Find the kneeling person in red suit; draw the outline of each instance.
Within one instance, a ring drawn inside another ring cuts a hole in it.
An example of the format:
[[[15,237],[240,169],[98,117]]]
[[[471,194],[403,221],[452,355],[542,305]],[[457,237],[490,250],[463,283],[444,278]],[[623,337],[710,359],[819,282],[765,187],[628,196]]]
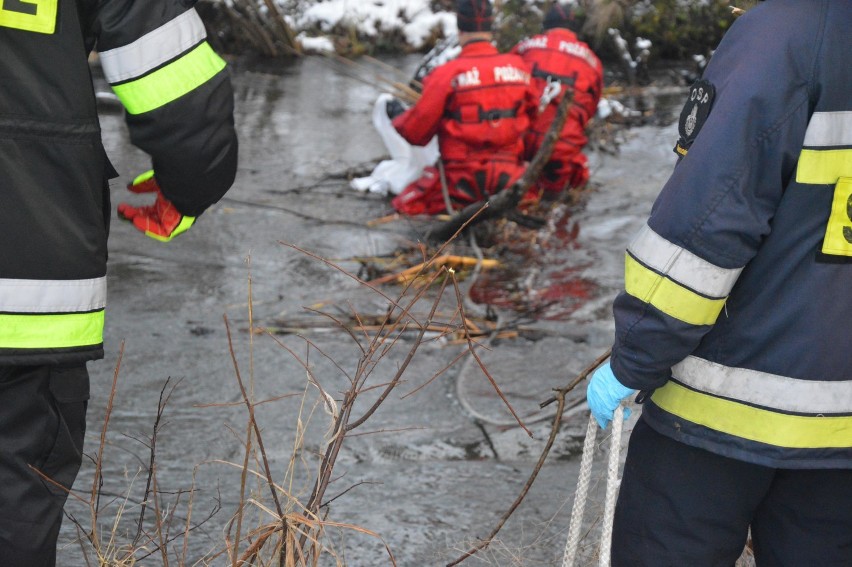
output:
[[[595,113],[601,96],[603,80],[603,69],[599,59],[587,44],[579,40],[575,32],[579,30],[581,15],[577,6],[554,3],[544,17],[542,33],[522,41],[511,51],[520,55],[530,65],[533,85],[539,98],[538,111],[525,138],[526,156],[530,160],[537,153],[556,115],[559,103],[567,92],[574,91],[574,100],[551,155],[537,184],[545,195],[555,196],[567,189],[584,186],[589,180],[587,157],[581,152],[588,140],[584,129]]]
[[[437,134],[444,173],[445,186],[436,170],[427,170],[424,176],[410,185],[392,201],[394,208],[404,214],[436,214],[483,200],[513,184],[524,172],[523,137],[529,126],[537,101],[533,92],[528,67],[520,56],[512,54],[500,54],[491,41],[492,8],[488,0],[457,0],[459,39],[463,49],[457,58],[436,68],[424,79],[422,96],[415,105],[392,120],[394,127],[411,144],[424,145]]]

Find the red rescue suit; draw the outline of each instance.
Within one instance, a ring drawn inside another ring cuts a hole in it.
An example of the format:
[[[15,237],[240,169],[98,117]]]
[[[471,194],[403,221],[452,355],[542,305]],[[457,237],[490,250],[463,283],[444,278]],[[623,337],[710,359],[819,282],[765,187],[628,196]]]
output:
[[[482,200],[514,183],[524,173],[523,136],[529,127],[536,100],[527,66],[518,55],[500,53],[489,41],[475,40],[465,44],[459,56],[435,69],[424,79],[422,96],[416,104],[393,121],[394,128],[412,145],[425,145],[433,136],[438,135],[439,148],[444,167],[449,200],[454,210]],[[410,185],[392,201],[393,208],[404,214],[436,214],[447,210],[439,174],[428,170],[424,176]]]
[[[584,185],[589,177],[586,157],[581,151],[588,141],[585,132],[586,125],[595,114],[603,86],[603,69],[600,61],[593,51],[570,30],[563,28],[554,28],[519,43],[512,51],[522,56],[531,69],[533,85],[536,93],[540,98],[539,111],[525,140],[526,158],[531,159],[538,150],[556,114],[559,103],[567,91],[574,89],[574,101],[560,135],[538,184],[545,191],[558,193],[565,189]],[[558,89],[558,95],[547,97],[548,89]]]

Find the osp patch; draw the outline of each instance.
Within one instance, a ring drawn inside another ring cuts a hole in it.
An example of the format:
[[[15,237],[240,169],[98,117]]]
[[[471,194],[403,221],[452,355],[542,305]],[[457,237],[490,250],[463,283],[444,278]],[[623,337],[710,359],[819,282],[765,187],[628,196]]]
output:
[[[681,157],[685,156],[705,122],[712,108],[715,95],[715,86],[707,80],[702,80],[697,81],[692,85],[686,102],[681,112],[678,126],[679,138],[673,150]]]

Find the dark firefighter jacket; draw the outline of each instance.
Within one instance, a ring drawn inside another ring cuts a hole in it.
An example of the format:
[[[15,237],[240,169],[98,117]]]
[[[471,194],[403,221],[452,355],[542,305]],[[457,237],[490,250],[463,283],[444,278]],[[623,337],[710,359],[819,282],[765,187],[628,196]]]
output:
[[[225,63],[211,50],[197,12],[174,0],[7,0],[0,4],[0,365],[22,365],[78,362],[101,357],[106,288],[107,234],[110,214],[107,178],[115,175],[103,151],[87,55],[96,45],[105,75],[126,109],[126,119],[133,144],[150,154],[163,192],[184,215],[197,216],[224,194],[234,180],[238,147],[232,122],[233,96]]]
[[[441,157],[445,162],[472,162],[498,160],[521,163],[523,150],[523,136],[529,126],[535,102],[527,66],[518,55],[500,54],[489,41],[474,41],[466,44],[458,57],[436,68],[424,78],[422,96],[414,106],[393,121],[394,128],[412,145],[425,145],[437,133]]]
[[[536,152],[555,117],[559,102],[568,90],[574,90],[574,101],[562,130],[559,140],[578,152],[587,144],[585,126],[594,115],[602,93],[603,83],[603,70],[601,62],[591,49],[570,30],[562,28],[554,28],[522,41],[512,50],[523,57],[530,67],[536,95],[540,98],[550,83],[558,83],[558,94],[547,98],[546,103],[533,120],[530,135],[532,155]]]
[[[852,74],[850,70],[852,3],[847,0],[773,0],[759,4],[735,22],[714,54],[702,80],[694,85],[681,118],[678,151],[682,158],[654,205],[646,226],[628,246],[624,290],[615,301],[616,336],[611,365],[615,374],[626,386],[652,392],[642,416],[662,434],[722,455],[762,465],[784,468],[852,468],[852,117]]]

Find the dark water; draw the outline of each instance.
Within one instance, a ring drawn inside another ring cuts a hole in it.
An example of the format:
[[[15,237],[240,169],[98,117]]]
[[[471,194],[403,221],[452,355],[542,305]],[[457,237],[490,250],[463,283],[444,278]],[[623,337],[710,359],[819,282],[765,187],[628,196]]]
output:
[[[238,507],[247,420],[237,376],[258,401],[257,418],[274,479],[296,499],[306,501],[330,423],[314,387],[306,385],[306,367],[338,401],[356,366],[362,347],[343,331],[329,330],[328,320],[303,309],[309,305],[343,319],[354,310],[366,317],[384,314],[388,301],[344,273],[281,243],[290,243],[332,261],[353,274],[361,267],[354,257],[386,255],[418,239],[418,226],[404,221],[371,227],[366,223],[391,212],[387,199],[350,190],[344,176],[382,158],[385,151],[369,120],[377,88],[347,76],[319,56],[276,69],[235,67],[237,123],[242,144],[238,180],[225,199],[205,213],[191,231],[168,244],[154,243],[115,218],[111,236],[105,360],[90,364],[93,383],[86,453],[96,456],[113,377],[123,348],[114,403],[106,436],[99,529],[102,541],[117,533],[105,555],[134,539],[146,481],[151,436],[164,383],[173,385],[156,436],[156,468],[163,518],[174,517],[173,535],[188,515],[186,491],[194,486],[192,524],[202,522],[220,502],[221,509],[189,535],[184,560],[182,538],[170,544],[169,564],[229,565],[225,556],[209,557],[224,546],[224,529]],[[522,306],[539,305],[540,318],[525,323],[539,331],[533,338],[502,339],[480,354],[489,372],[535,435],[532,439],[517,427],[481,371],[473,364],[458,365],[409,397],[403,397],[446,367],[465,347],[434,337],[422,345],[405,375],[405,382],[358,431],[374,433],[350,438],[344,445],[327,498],[339,496],[330,506],[329,519],[373,531],[376,537],[346,528],[329,528],[324,565],[374,566],[390,564],[385,543],[400,565],[443,565],[489,531],[518,494],[541,451],[548,432],[550,414],[537,406],[609,346],[612,327],[609,306],[621,283],[624,245],[641,225],[672,164],[673,125],[636,128],[619,135],[620,154],[591,154],[596,185],[582,207],[555,217],[530,246],[506,250],[509,267],[462,286],[474,304],[491,303],[506,321]],[[561,560],[586,417],[569,419],[530,494],[489,549],[465,563],[472,565],[558,565]],[[107,150],[122,177],[112,184],[112,201],[142,201],[122,188],[132,177],[148,168],[148,157],[131,146],[120,114],[105,104],[101,121]],[[377,363],[368,384],[383,384],[393,376],[412,342],[406,336]],[[71,520],[63,526],[59,565],[86,565]],[[301,326],[304,336],[249,334],[251,325]],[[73,499],[67,508],[86,531],[92,528],[88,505]],[[74,488],[85,501],[89,498],[94,466],[87,462]],[[270,505],[268,490],[250,477],[249,496]],[[244,522],[250,528],[272,520],[255,506]],[[140,564],[162,565],[165,560],[155,553]],[[391,62],[410,72],[416,58]],[[401,289],[390,285],[382,290],[395,299]],[[585,554],[592,555],[594,542],[587,542]],[[594,501],[589,516],[600,512]],[[428,302],[415,309],[425,314]]]

